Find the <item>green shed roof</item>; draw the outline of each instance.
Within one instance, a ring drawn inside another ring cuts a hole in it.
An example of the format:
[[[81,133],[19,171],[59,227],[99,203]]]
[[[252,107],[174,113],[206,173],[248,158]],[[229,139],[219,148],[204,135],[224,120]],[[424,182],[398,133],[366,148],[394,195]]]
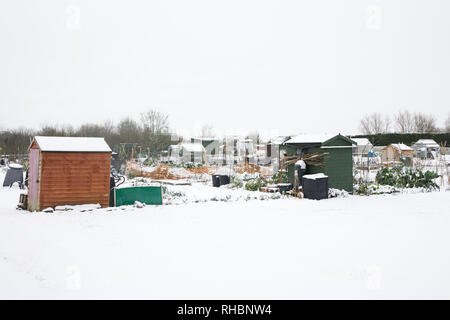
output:
[[[357,143],[349,138],[340,134],[337,135],[327,140],[322,143],[322,146],[348,146],[357,145]]]

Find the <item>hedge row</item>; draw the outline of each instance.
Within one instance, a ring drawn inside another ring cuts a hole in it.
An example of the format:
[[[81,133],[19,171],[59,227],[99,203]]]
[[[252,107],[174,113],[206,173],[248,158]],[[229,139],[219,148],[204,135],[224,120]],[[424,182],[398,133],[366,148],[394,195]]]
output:
[[[363,135],[357,135],[349,137],[351,138],[368,138],[371,143],[376,146],[383,146],[388,145],[392,143],[403,143],[409,145],[414,143],[420,139],[431,139],[435,140],[438,144],[447,143],[448,147],[450,144],[450,133],[410,133],[406,134],[396,133],[385,133],[387,134]]]

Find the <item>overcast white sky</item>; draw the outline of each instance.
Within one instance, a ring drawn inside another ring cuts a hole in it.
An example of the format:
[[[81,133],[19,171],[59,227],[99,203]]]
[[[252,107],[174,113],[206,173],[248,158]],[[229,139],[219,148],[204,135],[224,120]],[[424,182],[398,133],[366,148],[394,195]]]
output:
[[[44,123],[61,123],[77,125],[86,122],[116,121],[128,115],[137,119],[140,112],[150,108],[156,108],[169,114],[172,127],[184,132],[198,132],[203,124],[210,124],[222,132],[227,129],[259,130],[275,133],[326,132],[358,133],[358,121],[364,114],[372,112],[393,113],[401,109],[434,113],[438,118],[441,126],[450,108],[450,0],[392,0],[386,1],[346,0],[274,1],[256,0],[195,0],[133,1],[89,0],[83,1],[39,0],[1,0],[0,8],[0,127],[38,126]]]

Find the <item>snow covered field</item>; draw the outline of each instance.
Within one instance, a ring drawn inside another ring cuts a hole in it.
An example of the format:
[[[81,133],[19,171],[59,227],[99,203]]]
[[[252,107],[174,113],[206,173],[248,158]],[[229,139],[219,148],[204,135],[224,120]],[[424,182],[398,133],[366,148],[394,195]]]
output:
[[[15,210],[19,189],[0,188],[0,298],[89,298],[228,299],[367,298],[450,298],[450,227],[449,192],[372,196],[355,196],[318,201],[302,199],[290,199],[195,203],[111,211],[36,213]]]

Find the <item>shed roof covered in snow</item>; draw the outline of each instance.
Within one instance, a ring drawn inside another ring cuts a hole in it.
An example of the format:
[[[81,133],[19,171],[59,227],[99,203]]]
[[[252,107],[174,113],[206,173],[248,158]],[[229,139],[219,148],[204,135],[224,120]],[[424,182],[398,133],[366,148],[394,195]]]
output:
[[[359,146],[363,146],[372,145],[370,141],[368,140],[370,139],[364,138],[350,138]]]
[[[414,150],[410,147],[402,143],[397,143],[399,144],[391,144],[392,147],[400,151],[410,151]]]
[[[438,144],[434,141],[436,140],[430,139],[420,139],[416,142],[418,142],[426,144]]]
[[[205,151],[205,149],[202,144],[198,143],[183,143],[179,145],[188,152],[201,152]]]
[[[357,143],[349,138],[340,134],[299,134],[301,135],[294,136],[285,142],[285,144],[302,145],[322,145],[322,148],[337,147],[348,147],[350,148]]]
[[[294,136],[285,142],[288,144],[292,144],[311,143],[322,143],[336,136],[335,134],[301,134]]]
[[[271,138],[268,142],[268,144],[272,144],[279,145],[283,143],[287,140],[290,139],[290,136],[276,136],[278,137]]]
[[[431,139],[419,139],[418,141],[413,144],[416,145],[421,145],[429,147],[439,147],[439,145],[435,140]]]
[[[104,153],[111,152],[110,148],[103,138],[93,137],[68,137],[40,136],[36,136],[33,141],[32,145],[36,142],[40,149],[44,152],[106,152]]]

